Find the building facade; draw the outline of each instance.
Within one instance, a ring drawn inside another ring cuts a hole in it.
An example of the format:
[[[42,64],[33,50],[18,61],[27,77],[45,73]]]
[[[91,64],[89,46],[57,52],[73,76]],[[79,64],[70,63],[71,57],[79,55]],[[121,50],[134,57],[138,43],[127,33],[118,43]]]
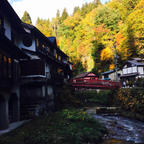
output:
[[[54,110],[55,104],[56,89],[60,86],[67,80],[71,77],[72,73],[71,64],[68,59],[68,56],[61,51],[57,46],[55,37],[48,38],[41,33],[38,29],[31,25],[26,24],[21,22],[21,21],[13,9],[10,5],[6,0],[1,0],[0,3],[0,68],[1,66],[0,73],[0,129],[4,129],[8,128],[9,123],[23,119],[26,119],[40,114],[46,111],[50,110]]]
[[[4,129],[8,128],[8,124],[12,122],[20,120],[20,69],[19,60],[22,58],[27,59],[28,57],[24,52],[15,45],[13,40],[14,36],[14,34],[19,33],[23,33],[24,31],[22,27],[21,26],[21,22],[20,20],[7,1],[3,0],[1,0],[0,3],[0,69],[0,119],[0,129]]]
[[[122,74],[122,70],[118,69],[116,74],[116,71],[114,70],[107,71],[103,73],[102,74],[102,78],[103,80],[107,80],[116,81],[118,78],[118,81],[120,81],[120,77]],[[117,78],[116,77],[117,74]]]
[[[138,58],[134,58],[132,59],[127,61],[123,67],[122,71],[121,80],[123,87],[133,87],[134,85],[134,84],[138,78],[144,78],[144,59]]]

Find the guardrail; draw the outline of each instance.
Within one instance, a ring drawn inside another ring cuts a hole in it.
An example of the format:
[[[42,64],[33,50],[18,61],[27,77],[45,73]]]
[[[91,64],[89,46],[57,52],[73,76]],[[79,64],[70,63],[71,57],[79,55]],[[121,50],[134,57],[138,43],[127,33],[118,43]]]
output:
[[[121,87],[121,86],[120,82],[111,81],[107,80],[95,79],[72,79],[70,82],[70,84],[74,87],[78,87],[93,88],[98,88],[109,89],[113,89]]]

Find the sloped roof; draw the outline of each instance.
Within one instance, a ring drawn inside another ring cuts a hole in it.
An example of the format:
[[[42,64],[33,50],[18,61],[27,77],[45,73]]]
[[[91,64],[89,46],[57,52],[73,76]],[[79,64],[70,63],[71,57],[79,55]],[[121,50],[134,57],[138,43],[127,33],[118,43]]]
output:
[[[144,59],[138,58],[133,58],[132,60],[128,60],[127,63],[129,63],[135,66],[144,66],[144,62],[140,62],[138,62],[143,60],[144,61],[144,60]]]
[[[102,73],[102,75],[108,74],[112,73],[116,71],[115,69],[111,70],[110,70]],[[117,72],[118,71],[121,69],[117,68]]]
[[[13,28],[15,28],[15,30],[20,32],[24,32],[24,31],[21,25],[21,20],[14,10],[11,6],[7,0],[0,0],[0,12],[1,14],[6,16],[9,21],[10,21]]]
[[[42,39],[40,40],[43,40],[49,44],[51,44],[49,40],[50,39],[46,39],[48,38],[35,27],[35,26],[22,22],[23,27],[32,31],[34,34],[40,38]]]
[[[82,73],[78,75],[75,77],[73,78],[81,78],[85,77],[89,74],[93,72],[84,72],[86,73]],[[94,73],[93,74],[96,76]]]
[[[110,71],[103,72],[102,75],[107,74],[113,73],[115,70],[108,70]]]

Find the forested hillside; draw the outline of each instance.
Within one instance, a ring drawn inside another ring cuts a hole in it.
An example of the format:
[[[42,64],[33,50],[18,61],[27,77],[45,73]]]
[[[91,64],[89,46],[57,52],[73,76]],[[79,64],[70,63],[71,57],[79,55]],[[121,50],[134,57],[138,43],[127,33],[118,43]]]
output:
[[[38,18],[36,23],[36,27],[47,36],[56,36],[58,44],[61,50],[63,50],[70,58],[73,63],[73,68],[76,74],[83,71],[92,71],[98,74],[104,71],[114,68],[114,49],[113,44],[116,43],[117,52],[119,57],[118,62],[119,67],[121,67],[124,61],[132,57],[144,57],[144,0],[111,0],[110,2],[103,5],[100,2],[100,0],[95,0],[91,3],[87,3],[80,8],[79,7],[75,7],[72,15],[68,15],[67,11],[65,8],[61,16],[58,10],[56,16],[51,22],[49,19],[45,20],[40,18]]]

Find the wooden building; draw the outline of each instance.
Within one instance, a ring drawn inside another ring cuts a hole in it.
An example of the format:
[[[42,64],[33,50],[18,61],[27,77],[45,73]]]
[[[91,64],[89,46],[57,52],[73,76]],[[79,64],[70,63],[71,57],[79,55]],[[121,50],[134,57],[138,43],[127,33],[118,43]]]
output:
[[[1,0],[0,3],[0,129],[7,129],[10,122],[18,121],[20,118],[20,108],[19,110],[20,104],[20,100],[19,102],[20,96],[20,69],[19,60],[25,58],[23,59],[28,58],[22,50],[17,47],[14,43],[14,34],[23,33],[24,31],[22,27],[21,26],[21,21],[18,17],[17,15],[6,0]]]
[[[97,75],[91,72],[84,72],[86,73],[82,73],[78,75],[72,79],[73,82],[77,81],[80,82],[81,81],[93,79],[96,80],[98,79],[98,76],[95,76]]]
[[[71,72],[70,65],[68,61],[68,56],[63,53],[57,46],[56,42],[56,38],[54,37],[47,38],[37,29],[33,26],[28,24],[23,23],[24,30],[27,32],[26,39],[28,36],[30,42],[28,43],[30,44],[25,43],[25,39],[23,39],[22,43],[20,43],[22,50],[31,58],[29,59],[30,60],[26,59],[21,60],[20,64],[21,68],[21,76],[22,80],[21,91],[22,116],[24,116],[23,112],[26,113],[30,113],[30,110],[32,115],[37,115],[42,112],[46,110],[54,110],[55,108],[54,102],[55,102],[56,89],[54,88],[60,86],[64,83],[64,79],[67,79],[71,77]],[[30,99],[29,104],[27,101]],[[25,115],[28,116],[28,114]]]
[[[11,122],[29,118],[32,116],[38,115],[46,111],[50,110],[54,110],[55,106],[55,96],[58,88],[67,80],[71,77],[72,73],[71,64],[68,59],[68,56],[63,53],[57,46],[55,37],[48,38],[41,33],[37,28],[31,25],[23,23],[21,21],[13,9],[10,5],[7,0],[1,0],[0,3],[0,68],[1,66],[0,73],[0,129],[6,129]]]
[[[102,78],[103,80],[107,80],[116,81],[116,70],[110,70],[102,73]],[[120,77],[122,74],[122,70],[118,69],[117,68],[117,73],[118,81],[120,81]]]
[[[134,58],[132,59],[127,61],[123,67],[122,72],[121,78],[122,86],[125,87],[133,87],[135,82],[138,78],[144,78],[144,59],[138,58]]]

